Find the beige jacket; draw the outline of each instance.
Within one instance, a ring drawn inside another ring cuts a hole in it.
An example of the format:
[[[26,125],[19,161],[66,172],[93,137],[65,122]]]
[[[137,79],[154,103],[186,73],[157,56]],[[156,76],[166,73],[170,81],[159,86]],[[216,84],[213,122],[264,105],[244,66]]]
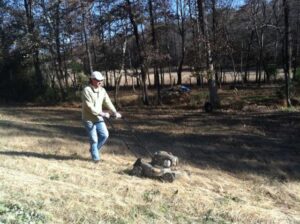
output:
[[[91,85],[89,85],[84,88],[82,92],[82,120],[85,121],[90,121],[94,122],[103,121],[103,117],[101,115],[103,114],[102,107],[103,104],[114,113],[116,113],[116,110],[109,97],[109,96],[106,91],[103,87],[95,88]]]

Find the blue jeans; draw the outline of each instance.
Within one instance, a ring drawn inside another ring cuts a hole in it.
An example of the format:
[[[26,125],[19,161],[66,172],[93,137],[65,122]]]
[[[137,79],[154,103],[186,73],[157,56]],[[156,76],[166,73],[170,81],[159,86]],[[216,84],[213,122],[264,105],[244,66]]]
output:
[[[109,133],[106,126],[105,122],[103,121],[96,122],[94,123],[90,121],[84,121],[84,125],[87,131],[89,137],[90,145],[90,151],[92,158],[94,161],[98,161],[100,160],[100,156],[99,154],[101,150],[101,148],[109,137]]]

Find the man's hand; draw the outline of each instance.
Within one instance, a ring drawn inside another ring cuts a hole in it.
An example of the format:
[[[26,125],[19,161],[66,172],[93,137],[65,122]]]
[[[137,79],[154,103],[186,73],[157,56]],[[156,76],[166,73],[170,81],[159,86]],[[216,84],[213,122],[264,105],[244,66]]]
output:
[[[116,119],[123,117],[122,116],[120,113],[116,112],[115,111],[114,115]]]
[[[110,118],[110,114],[105,112],[102,112],[100,115],[104,118],[110,119],[108,118]]]

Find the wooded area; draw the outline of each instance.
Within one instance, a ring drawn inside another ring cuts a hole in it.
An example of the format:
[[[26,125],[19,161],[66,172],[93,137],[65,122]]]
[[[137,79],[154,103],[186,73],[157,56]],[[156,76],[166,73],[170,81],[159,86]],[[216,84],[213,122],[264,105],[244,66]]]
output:
[[[137,223],[141,224],[158,223],[211,223],[242,224],[257,223],[296,224],[300,223],[300,96],[300,0],[0,0],[0,223],[72,223],[76,224],[89,223]],[[93,71],[100,71],[107,79],[96,73],[95,102],[94,107],[101,110],[98,117],[105,115],[104,122],[87,121],[84,117],[83,105],[92,103],[81,103],[81,93]],[[157,151],[164,151],[177,157],[176,169],[158,167],[150,161]],[[108,127],[101,131],[109,138],[101,148],[101,159],[95,161],[91,156],[91,143],[98,146],[100,133],[93,135],[93,130],[100,131],[99,125]],[[107,96],[101,87],[103,83],[118,112],[105,105],[109,100],[101,100]],[[170,173],[181,177],[172,181],[160,177]],[[153,175],[145,175],[145,168],[150,167]],[[94,126],[87,133],[87,122]],[[131,172],[136,166],[140,172]]]
[[[276,80],[276,76],[283,70],[285,79],[285,96],[287,105],[290,105],[290,91],[292,80],[300,79],[299,59],[300,25],[300,2],[296,0],[248,0],[244,2],[231,0],[149,0],[145,1],[135,0],[57,0],[53,1],[45,0],[0,0],[0,102],[17,101],[44,101],[55,102],[68,100],[80,89],[93,69],[101,71],[106,75],[106,87],[115,86],[117,95],[122,75],[126,86],[129,79],[135,79],[142,91],[142,100],[144,104],[149,104],[147,88],[151,84],[157,89],[157,103],[161,103],[160,90],[164,84],[164,76],[173,72],[177,73],[176,84],[182,84],[182,73],[187,70],[197,81],[197,85],[209,84],[210,102],[217,107],[219,103],[217,88],[225,79],[224,72],[229,71],[233,74],[233,83],[240,83],[254,82],[259,84]],[[154,83],[149,83],[148,74],[154,74]],[[255,71],[255,78],[251,79],[249,73]]]

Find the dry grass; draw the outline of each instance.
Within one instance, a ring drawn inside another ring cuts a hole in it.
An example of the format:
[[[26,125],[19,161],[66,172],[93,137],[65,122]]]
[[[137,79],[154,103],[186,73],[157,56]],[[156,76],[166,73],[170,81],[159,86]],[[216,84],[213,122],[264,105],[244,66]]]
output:
[[[42,219],[35,218],[32,222],[63,223],[300,223],[300,195],[299,154],[295,151],[288,151],[291,155],[270,156],[269,151],[273,149],[276,154],[281,146],[285,145],[289,148],[299,148],[299,139],[292,142],[274,143],[290,139],[284,135],[283,130],[299,131],[299,112],[284,112],[282,117],[266,112],[259,115],[257,113],[248,115],[244,113],[236,114],[232,112],[208,115],[199,110],[191,110],[164,108],[147,108],[143,109],[129,108],[124,109],[125,120],[113,121],[114,129],[109,125],[111,137],[104,149],[103,157],[104,161],[96,165],[89,161],[87,137],[80,121],[80,108],[42,107],[15,107],[9,108],[1,107],[0,112],[0,219],[13,223],[26,223],[27,218],[13,213],[17,210],[2,209],[16,204],[24,210],[41,214]],[[128,175],[126,171],[130,168],[135,160],[134,153],[145,155],[144,149],[152,152],[156,150],[168,149],[181,158],[180,168],[186,175],[173,183],[163,183],[157,180],[143,179]],[[282,122],[290,125],[277,127],[278,136],[272,132],[273,126]],[[291,118],[286,122],[284,113]],[[295,169],[288,172],[286,168]],[[130,146],[129,150],[123,141]]]

